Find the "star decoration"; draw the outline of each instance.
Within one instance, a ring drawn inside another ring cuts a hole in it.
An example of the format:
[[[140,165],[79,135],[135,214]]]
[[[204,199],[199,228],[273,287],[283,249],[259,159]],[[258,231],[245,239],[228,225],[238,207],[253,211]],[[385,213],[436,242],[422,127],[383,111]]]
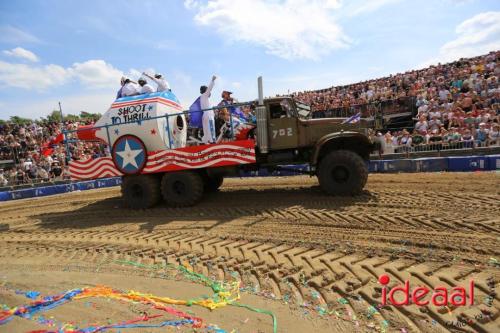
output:
[[[154,135],[156,134],[156,130],[155,129],[151,129],[151,134]]]
[[[123,159],[122,168],[124,168],[128,165],[130,164],[136,168],[138,168],[137,161],[136,163],[136,158],[142,151],[141,149],[133,150],[130,147],[128,140],[126,140],[124,150],[120,152],[117,151],[116,154],[118,154]]]
[[[119,135],[119,129],[115,129],[114,131],[115,135]]]

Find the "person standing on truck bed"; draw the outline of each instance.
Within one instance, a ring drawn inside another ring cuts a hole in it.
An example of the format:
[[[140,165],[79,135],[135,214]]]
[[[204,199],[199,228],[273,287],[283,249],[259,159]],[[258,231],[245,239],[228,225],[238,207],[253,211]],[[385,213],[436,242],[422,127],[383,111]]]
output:
[[[218,106],[224,106],[228,108],[228,110],[232,115],[237,117],[245,121],[247,121],[246,115],[243,112],[240,107],[230,106],[233,104],[238,102],[237,100],[231,97],[232,93],[233,92],[227,91],[223,91],[221,95],[222,99]]]
[[[213,143],[216,141],[215,122],[215,115],[213,110],[208,110],[203,112],[202,120],[203,132],[202,142],[206,144],[209,143]],[[205,110],[210,108],[210,103],[209,98],[211,95],[211,91],[215,85],[216,76],[214,75],[208,86],[200,86],[200,104],[201,110]]]
[[[121,90],[121,97],[131,96],[138,95],[140,94],[138,85],[134,82],[127,78],[124,79],[124,84]]]
[[[127,78],[123,77],[122,77],[120,82],[121,86],[117,93],[116,99],[123,97],[122,93],[124,84],[125,84],[125,79]]]
[[[140,78],[138,81],[139,84],[141,88],[140,89],[140,94],[146,94],[153,93],[154,91],[153,87],[149,84],[147,82],[144,78]]]
[[[167,91],[171,91],[169,84],[162,75],[163,74],[156,73],[153,77],[147,74],[148,73],[144,73],[142,74],[153,80],[157,85],[157,92]]]

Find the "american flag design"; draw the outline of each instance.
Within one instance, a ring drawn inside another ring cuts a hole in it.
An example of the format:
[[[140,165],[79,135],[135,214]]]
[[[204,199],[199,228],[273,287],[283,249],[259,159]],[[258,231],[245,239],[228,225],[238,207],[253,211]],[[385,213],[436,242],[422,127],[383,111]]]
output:
[[[217,144],[186,147],[173,150],[163,150],[156,152],[149,152],[147,163],[141,173],[145,174],[201,168],[214,167],[255,163],[255,140],[244,140]],[[116,176],[121,176],[122,174],[115,166],[110,156],[82,161],[70,161],[69,168],[71,178],[75,180],[92,179]]]
[[[71,179],[76,180],[93,179],[109,177],[120,176],[123,174],[118,171],[113,162],[111,157],[102,157],[94,159],[89,159],[82,161],[70,161],[69,166],[69,170]]]

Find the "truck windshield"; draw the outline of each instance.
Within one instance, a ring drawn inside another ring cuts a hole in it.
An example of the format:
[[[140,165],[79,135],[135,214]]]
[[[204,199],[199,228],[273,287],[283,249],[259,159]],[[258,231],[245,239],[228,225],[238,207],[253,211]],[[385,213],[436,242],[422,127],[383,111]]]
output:
[[[295,101],[297,108],[298,114],[300,118],[309,118],[311,112],[311,108],[310,106],[297,101]]]

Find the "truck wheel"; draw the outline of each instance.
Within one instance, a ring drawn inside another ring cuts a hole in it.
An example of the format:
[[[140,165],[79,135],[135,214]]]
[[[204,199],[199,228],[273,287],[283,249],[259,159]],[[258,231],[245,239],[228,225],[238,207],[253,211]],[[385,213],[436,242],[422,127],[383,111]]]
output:
[[[203,177],[204,187],[204,191],[207,192],[214,192],[218,191],[218,190],[223,183],[224,179],[223,176],[210,176],[206,175],[208,176]]]
[[[168,205],[176,207],[186,207],[195,205],[202,198],[204,187],[202,177],[197,173],[189,171],[182,171],[180,172],[170,172],[164,174],[161,184],[161,191],[164,199]]]
[[[345,150],[338,150],[329,153],[322,159],[319,165],[319,169],[317,174],[320,186],[325,193],[332,195],[353,195],[361,193],[367,181],[368,175],[367,167],[364,161],[359,155],[354,152]]]
[[[127,206],[134,209],[144,209],[152,207],[158,203],[161,199],[159,179],[153,175],[130,175],[123,177],[121,186],[122,196]]]

